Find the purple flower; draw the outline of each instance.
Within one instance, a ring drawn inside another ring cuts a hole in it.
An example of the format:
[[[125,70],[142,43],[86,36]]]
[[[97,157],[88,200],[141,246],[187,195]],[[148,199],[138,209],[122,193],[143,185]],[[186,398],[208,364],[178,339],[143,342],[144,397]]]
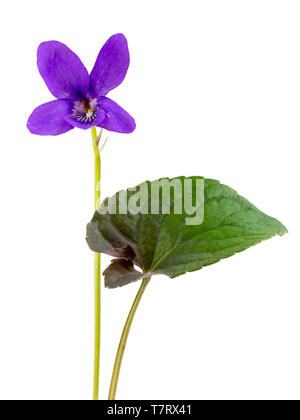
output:
[[[88,129],[94,126],[102,127],[107,130],[122,133],[129,133],[135,130],[135,121],[126,111],[113,101],[106,97],[109,91],[120,85],[124,79],[128,69],[130,60],[127,41],[123,34],[117,34],[110,37],[101,50],[90,76],[78,56],[65,45],[56,41],[43,42],[39,47],[37,54],[37,63],[39,71],[50,91],[57,99],[42,105],[35,109],[29,118],[27,126],[31,133],[41,135],[58,135],[66,132],[76,127],[83,129]]]

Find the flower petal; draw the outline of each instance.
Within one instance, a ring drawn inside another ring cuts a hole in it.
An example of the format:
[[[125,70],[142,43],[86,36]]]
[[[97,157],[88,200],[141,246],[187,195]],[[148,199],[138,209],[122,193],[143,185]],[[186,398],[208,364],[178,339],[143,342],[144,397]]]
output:
[[[40,44],[37,54],[37,63],[39,71],[51,93],[57,98],[65,98],[76,99],[85,97],[88,89],[89,81],[88,71],[82,63],[78,56],[65,45],[56,41],[51,41]]]
[[[107,130],[122,133],[130,133],[134,131],[136,127],[135,120],[122,108],[118,104],[106,97],[101,97],[103,98],[99,98],[99,107],[106,112],[106,117],[98,126],[103,128]]]
[[[58,135],[66,132],[74,128],[73,126],[67,123],[64,118],[67,115],[71,112],[72,108],[70,101],[66,99],[62,99],[60,100],[56,100],[42,105],[35,109],[31,115],[28,120],[27,127],[31,133],[41,135]]]
[[[104,120],[106,115],[104,110],[100,109],[99,108],[96,119],[93,122],[89,123],[79,122],[81,121],[76,120],[72,114],[69,114],[69,115],[65,117],[65,121],[66,121],[71,125],[74,127],[80,128],[86,130],[98,125],[100,123]]]
[[[130,60],[127,40],[123,34],[117,34],[108,39],[108,40],[102,48],[99,54],[94,67],[90,76],[90,86],[89,90],[92,97],[106,96],[108,92],[118,86],[125,78],[129,65]]]

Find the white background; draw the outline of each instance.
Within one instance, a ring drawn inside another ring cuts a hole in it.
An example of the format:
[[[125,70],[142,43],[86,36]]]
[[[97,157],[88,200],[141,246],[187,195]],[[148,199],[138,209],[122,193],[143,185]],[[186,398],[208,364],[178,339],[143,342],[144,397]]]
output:
[[[121,399],[299,399],[300,355],[299,214],[300,2],[287,0],[185,1],[165,0],[139,1],[71,1],[53,0],[46,2],[29,0],[4,3],[1,8],[0,27],[1,46],[0,155],[1,194],[0,330],[0,399],[90,399],[92,394],[93,336],[93,256],[85,242],[85,228],[93,213],[93,159],[90,133],[77,129],[57,137],[32,136],[26,129],[27,118],[35,107],[52,99],[36,67],[36,50],[40,42],[54,39],[65,43],[79,55],[90,71],[102,45],[110,35],[122,31],[128,39],[131,53],[131,66],[124,83],[109,95],[135,117],[138,129],[131,135],[109,134],[109,141],[103,152],[103,197],[146,180],[165,176],[200,175],[217,179],[234,188],[263,211],[283,222],[291,232],[283,238],[275,238],[213,266],[172,280],[165,277],[154,278],[144,297],[133,325],[124,359],[117,396]],[[138,287],[134,284],[117,290],[103,291],[103,316],[101,374],[101,398],[107,398],[110,377],[122,327]],[[104,256],[103,267],[111,260]]]

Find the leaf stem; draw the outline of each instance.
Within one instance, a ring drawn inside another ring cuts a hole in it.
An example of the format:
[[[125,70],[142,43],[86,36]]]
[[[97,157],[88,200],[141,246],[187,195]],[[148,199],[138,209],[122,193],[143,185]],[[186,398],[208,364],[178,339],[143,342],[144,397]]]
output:
[[[95,331],[94,354],[94,372],[93,395],[93,400],[98,400],[99,396],[99,386],[100,364],[100,340],[101,318],[101,256],[99,253],[95,253],[94,258],[94,303]],[[101,180],[101,163],[99,147],[99,143],[100,139],[97,134],[96,127],[91,128],[92,133],[92,137],[95,161],[95,208],[97,211],[100,207],[101,201],[101,190],[100,186]],[[101,138],[102,131],[101,130],[100,136]]]
[[[115,400],[116,393],[120,371],[124,353],[126,346],[127,341],[131,326],[136,312],[142,297],[148,284],[150,281],[151,277],[143,279],[142,283],[134,301],[127,319],[124,327],[122,335],[120,341],[116,357],[112,376],[111,381],[109,393],[108,400]]]

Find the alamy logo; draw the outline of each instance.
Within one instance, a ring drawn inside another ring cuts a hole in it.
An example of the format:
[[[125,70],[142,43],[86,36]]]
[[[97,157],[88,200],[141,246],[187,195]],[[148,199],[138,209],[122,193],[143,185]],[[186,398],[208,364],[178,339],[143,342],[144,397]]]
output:
[[[193,179],[191,178],[176,178],[174,179],[162,179],[152,182],[145,182],[132,189],[122,190],[114,196],[107,199],[102,205],[99,211],[102,214],[130,214],[134,215],[141,214],[151,214],[155,215],[164,214],[181,214],[185,216],[185,225],[200,225],[204,219],[204,180],[200,178]]]

